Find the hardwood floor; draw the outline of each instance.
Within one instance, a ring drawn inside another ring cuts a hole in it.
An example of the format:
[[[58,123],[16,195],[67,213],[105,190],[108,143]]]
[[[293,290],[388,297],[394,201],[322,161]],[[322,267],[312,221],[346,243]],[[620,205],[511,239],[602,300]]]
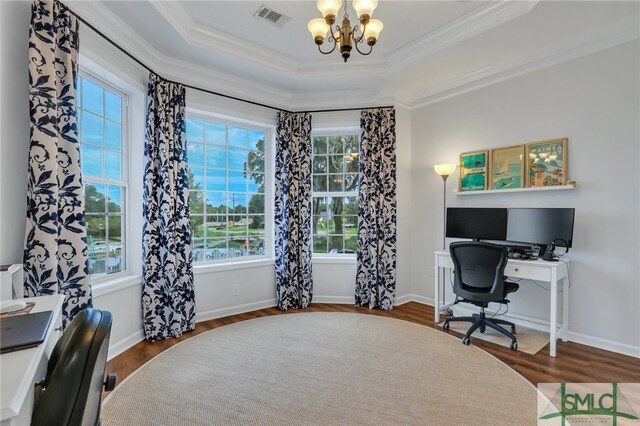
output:
[[[557,341],[557,358],[548,356],[548,346],[534,355],[513,351],[508,348],[476,339],[472,339],[472,345],[478,346],[507,364],[534,384],[548,382],[597,382],[640,383],[640,360],[635,358],[570,342]],[[282,312],[276,308],[269,308],[198,323],[195,331],[185,334],[179,339],[172,339],[156,342],[142,341],[107,363],[107,373],[117,373],[119,383],[138,368],[161,352],[186,339],[215,328],[241,321],[272,315],[294,315],[300,312],[350,312],[391,317],[416,323],[458,336],[463,336],[453,331],[444,331],[433,323],[433,307],[413,302],[396,307],[390,312],[355,307],[350,305],[326,304],[313,304],[306,310]]]

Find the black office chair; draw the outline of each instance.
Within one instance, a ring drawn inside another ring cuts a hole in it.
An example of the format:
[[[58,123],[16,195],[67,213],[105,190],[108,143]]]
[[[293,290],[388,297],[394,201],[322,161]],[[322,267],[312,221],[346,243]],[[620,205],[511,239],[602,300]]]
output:
[[[112,320],[112,316],[110,312],[93,309],[84,309],[68,326],[52,351],[49,361],[46,376],[37,386],[31,425],[63,425],[67,426],[100,424],[100,411],[103,387],[106,391],[114,390],[116,379],[115,375],[110,374],[105,381],[105,372]]]
[[[508,253],[506,247],[493,244],[477,242],[456,242],[450,244],[450,252],[454,265],[454,286],[453,290],[459,299],[457,301],[470,303],[481,308],[479,313],[469,317],[453,317],[446,320],[443,325],[444,330],[449,329],[449,323],[453,321],[464,321],[473,323],[462,340],[465,345],[470,344],[470,337],[478,328],[482,334],[489,327],[508,337],[512,340],[511,349],[517,350],[516,328],[514,324],[504,320],[486,317],[484,311],[490,302],[509,303],[505,296],[518,290],[519,285],[515,283],[504,281],[504,270],[508,260]],[[511,328],[510,332],[499,325],[507,325]]]

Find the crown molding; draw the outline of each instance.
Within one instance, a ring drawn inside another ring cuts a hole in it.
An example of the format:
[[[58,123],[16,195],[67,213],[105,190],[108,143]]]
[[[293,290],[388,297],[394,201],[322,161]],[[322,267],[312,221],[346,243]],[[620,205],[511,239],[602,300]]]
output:
[[[450,22],[414,41],[386,55],[385,60],[396,70],[407,66],[415,62],[426,58],[454,45],[528,13],[535,7],[539,1],[493,1],[470,12]]]
[[[485,87],[526,74],[604,50],[612,47],[639,39],[640,34],[636,17],[630,17],[603,30],[594,31],[576,38],[557,44],[530,54],[526,54],[452,79],[432,87],[415,92],[411,105],[411,110],[461,95],[465,93]]]

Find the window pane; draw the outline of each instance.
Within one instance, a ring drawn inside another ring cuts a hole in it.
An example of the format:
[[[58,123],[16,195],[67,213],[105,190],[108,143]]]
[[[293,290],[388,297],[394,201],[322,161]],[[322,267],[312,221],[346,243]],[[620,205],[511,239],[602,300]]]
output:
[[[105,147],[111,149],[121,151],[121,145],[122,131],[120,125],[109,121],[105,121]]]
[[[105,177],[111,179],[119,180],[122,178],[121,167],[121,154],[117,152],[105,151],[105,166],[106,170]]]
[[[343,203],[344,201],[344,206],[343,210],[344,214],[357,215],[358,213],[357,197],[345,197]]]
[[[204,143],[203,137],[204,133],[204,124],[201,120],[187,119],[187,124],[186,129],[187,139],[189,142]]]
[[[103,119],[98,116],[85,111],[82,111],[82,142],[98,146],[102,146],[103,134]]]
[[[331,154],[340,154],[344,153],[343,146],[342,137],[338,136],[330,136],[328,139],[328,152]]]
[[[105,116],[110,119],[118,123],[121,123],[121,97],[114,94],[108,91],[105,91]]]
[[[264,235],[265,231],[265,217],[262,215],[250,215],[248,218],[248,226],[249,230],[248,231],[249,235]]]
[[[356,253],[357,251],[357,236],[345,236],[345,252],[350,253]]]
[[[82,144],[82,166],[83,176],[88,176],[103,177],[103,149],[89,145]]]
[[[313,191],[318,192],[326,192],[327,190],[327,176],[313,176]]]
[[[329,173],[343,173],[344,156],[342,155],[333,155],[329,156],[329,168],[328,166]]]
[[[247,193],[237,193],[229,192],[229,214],[246,214],[247,204]]]
[[[83,109],[89,110],[98,114],[103,115],[103,89],[99,86],[86,79],[82,79],[82,103]]]
[[[189,142],[187,146],[187,160],[190,165],[200,166],[204,166],[204,145],[195,143]]]
[[[204,169],[197,167],[190,167],[189,184],[190,189],[200,190],[204,189]]]
[[[121,187],[110,185],[108,188],[108,212],[123,212],[123,188]]]
[[[313,238],[313,251],[316,253],[326,253],[328,252],[327,248],[328,238],[325,236],[320,236],[314,235]]]
[[[85,186],[85,209],[86,213],[104,213],[106,208],[105,199],[105,185],[90,183],[92,184],[87,183]]]
[[[222,191],[226,190],[226,170],[218,170],[206,169],[206,190],[213,190]]]
[[[313,234],[327,234],[326,218],[325,217],[317,216],[313,216],[313,226],[312,230]]]
[[[123,242],[123,223],[122,216],[119,215],[115,216],[111,215],[107,217],[108,223],[108,241],[110,244],[115,243],[119,243]]]
[[[325,137],[314,137],[313,140],[313,153],[316,154],[326,154],[327,152],[327,138]]]
[[[262,151],[249,151],[247,157],[247,165],[246,170],[252,172],[257,172],[264,173],[265,169],[265,165],[264,152]]]
[[[233,172],[229,171],[228,174],[229,183],[228,188],[229,191],[242,192],[247,192],[247,184],[246,179],[243,172]],[[255,191],[257,188],[252,190]]]
[[[330,236],[329,239],[329,252],[332,253],[342,253],[343,249],[343,237],[341,236]]]
[[[246,148],[248,140],[247,136],[248,130],[244,129],[232,127],[228,127],[228,144],[229,146]]]
[[[323,197],[313,197],[313,214],[315,215],[319,215],[324,214],[326,217],[327,207],[327,199]]]
[[[358,224],[358,220],[357,216],[344,216],[344,233],[348,235],[357,235],[358,230],[357,229]]]
[[[192,242],[192,257],[194,262],[206,260],[205,255],[205,244],[203,239],[194,239]]]
[[[249,194],[248,209],[249,214],[265,214],[265,198],[263,194]]]
[[[253,130],[249,130],[249,149],[255,150],[264,151],[265,147],[264,146],[264,132]]]
[[[226,238],[215,238],[213,239],[208,239],[207,242],[206,256],[206,260],[216,260],[223,259],[227,257]]]
[[[204,214],[204,195],[203,191],[189,190],[188,201],[191,215],[198,214]]]
[[[225,238],[227,231],[227,216],[223,214],[219,215],[207,215],[206,231],[206,235],[207,239],[214,238]]]
[[[350,173],[357,173],[359,170],[359,157],[350,157],[350,159],[349,160],[345,160],[345,172]]]
[[[208,167],[224,169],[227,165],[226,158],[226,148],[222,147],[214,146],[208,146],[206,150],[206,166]]]
[[[227,215],[227,201],[226,192],[206,192],[206,214],[218,214]]]
[[[219,145],[226,146],[226,126],[212,123],[206,123],[206,144],[214,144]]]
[[[90,247],[90,251],[96,249],[97,246],[105,243],[106,237],[106,217],[102,215],[98,216],[92,215],[86,215],[87,225],[87,236],[89,245],[94,247]],[[104,246],[102,249],[103,253],[105,249]]]
[[[329,186],[329,191],[333,192],[334,191],[342,191],[343,189],[343,175],[329,175],[329,180],[328,178]]]
[[[358,174],[349,174],[345,175],[345,191],[357,191],[358,185]]]
[[[228,168],[232,170],[244,170],[247,166],[247,155],[248,151],[244,150],[236,149],[228,149]]]
[[[257,192],[264,193],[264,173],[248,173],[248,186],[247,190],[250,192]]]
[[[240,235],[245,236],[247,233],[247,227],[248,217],[245,215],[229,215],[228,228],[228,235]]]
[[[195,239],[200,238],[204,238],[205,231],[204,228],[204,216],[192,215],[191,214],[190,219],[192,231],[192,238]]]
[[[313,159],[313,173],[327,173],[328,168],[327,163],[327,157],[325,156],[314,156]]]
[[[115,273],[121,272],[125,267],[124,244],[120,244],[116,245],[108,245],[108,256],[106,260],[106,273],[110,274]]]
[[[264,235],[251,235],[249,241],[249,255],[253,256],[258,255],[262,256],[266,255],[266,250],[265,239]]]
[[[248,240],[245,238],[230,238],[228,241],[228,257],[232,258],[237,257],[242,257],[247,255],[248,249]]]
[[[347,136],[343,137],[345,153],[359,153],[359,139],[358,137],[354,135],[349,135],[351,136]]]

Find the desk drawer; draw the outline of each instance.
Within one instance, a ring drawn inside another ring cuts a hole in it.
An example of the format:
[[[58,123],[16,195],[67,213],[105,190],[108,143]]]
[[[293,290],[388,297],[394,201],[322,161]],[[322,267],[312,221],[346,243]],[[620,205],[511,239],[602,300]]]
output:
[[[531,279],[531,280],[544,281],[549,282],[551,278],[550,270],[549,268],[510,262],[506,265],[504,274],[509,277]]]
[[[46,359],[49,359],[51,353],[62,334],[62,313],[58,312],[56,317],[52,325],[51,324],[52,329],[49,337],[46,342],[45,355]]]

